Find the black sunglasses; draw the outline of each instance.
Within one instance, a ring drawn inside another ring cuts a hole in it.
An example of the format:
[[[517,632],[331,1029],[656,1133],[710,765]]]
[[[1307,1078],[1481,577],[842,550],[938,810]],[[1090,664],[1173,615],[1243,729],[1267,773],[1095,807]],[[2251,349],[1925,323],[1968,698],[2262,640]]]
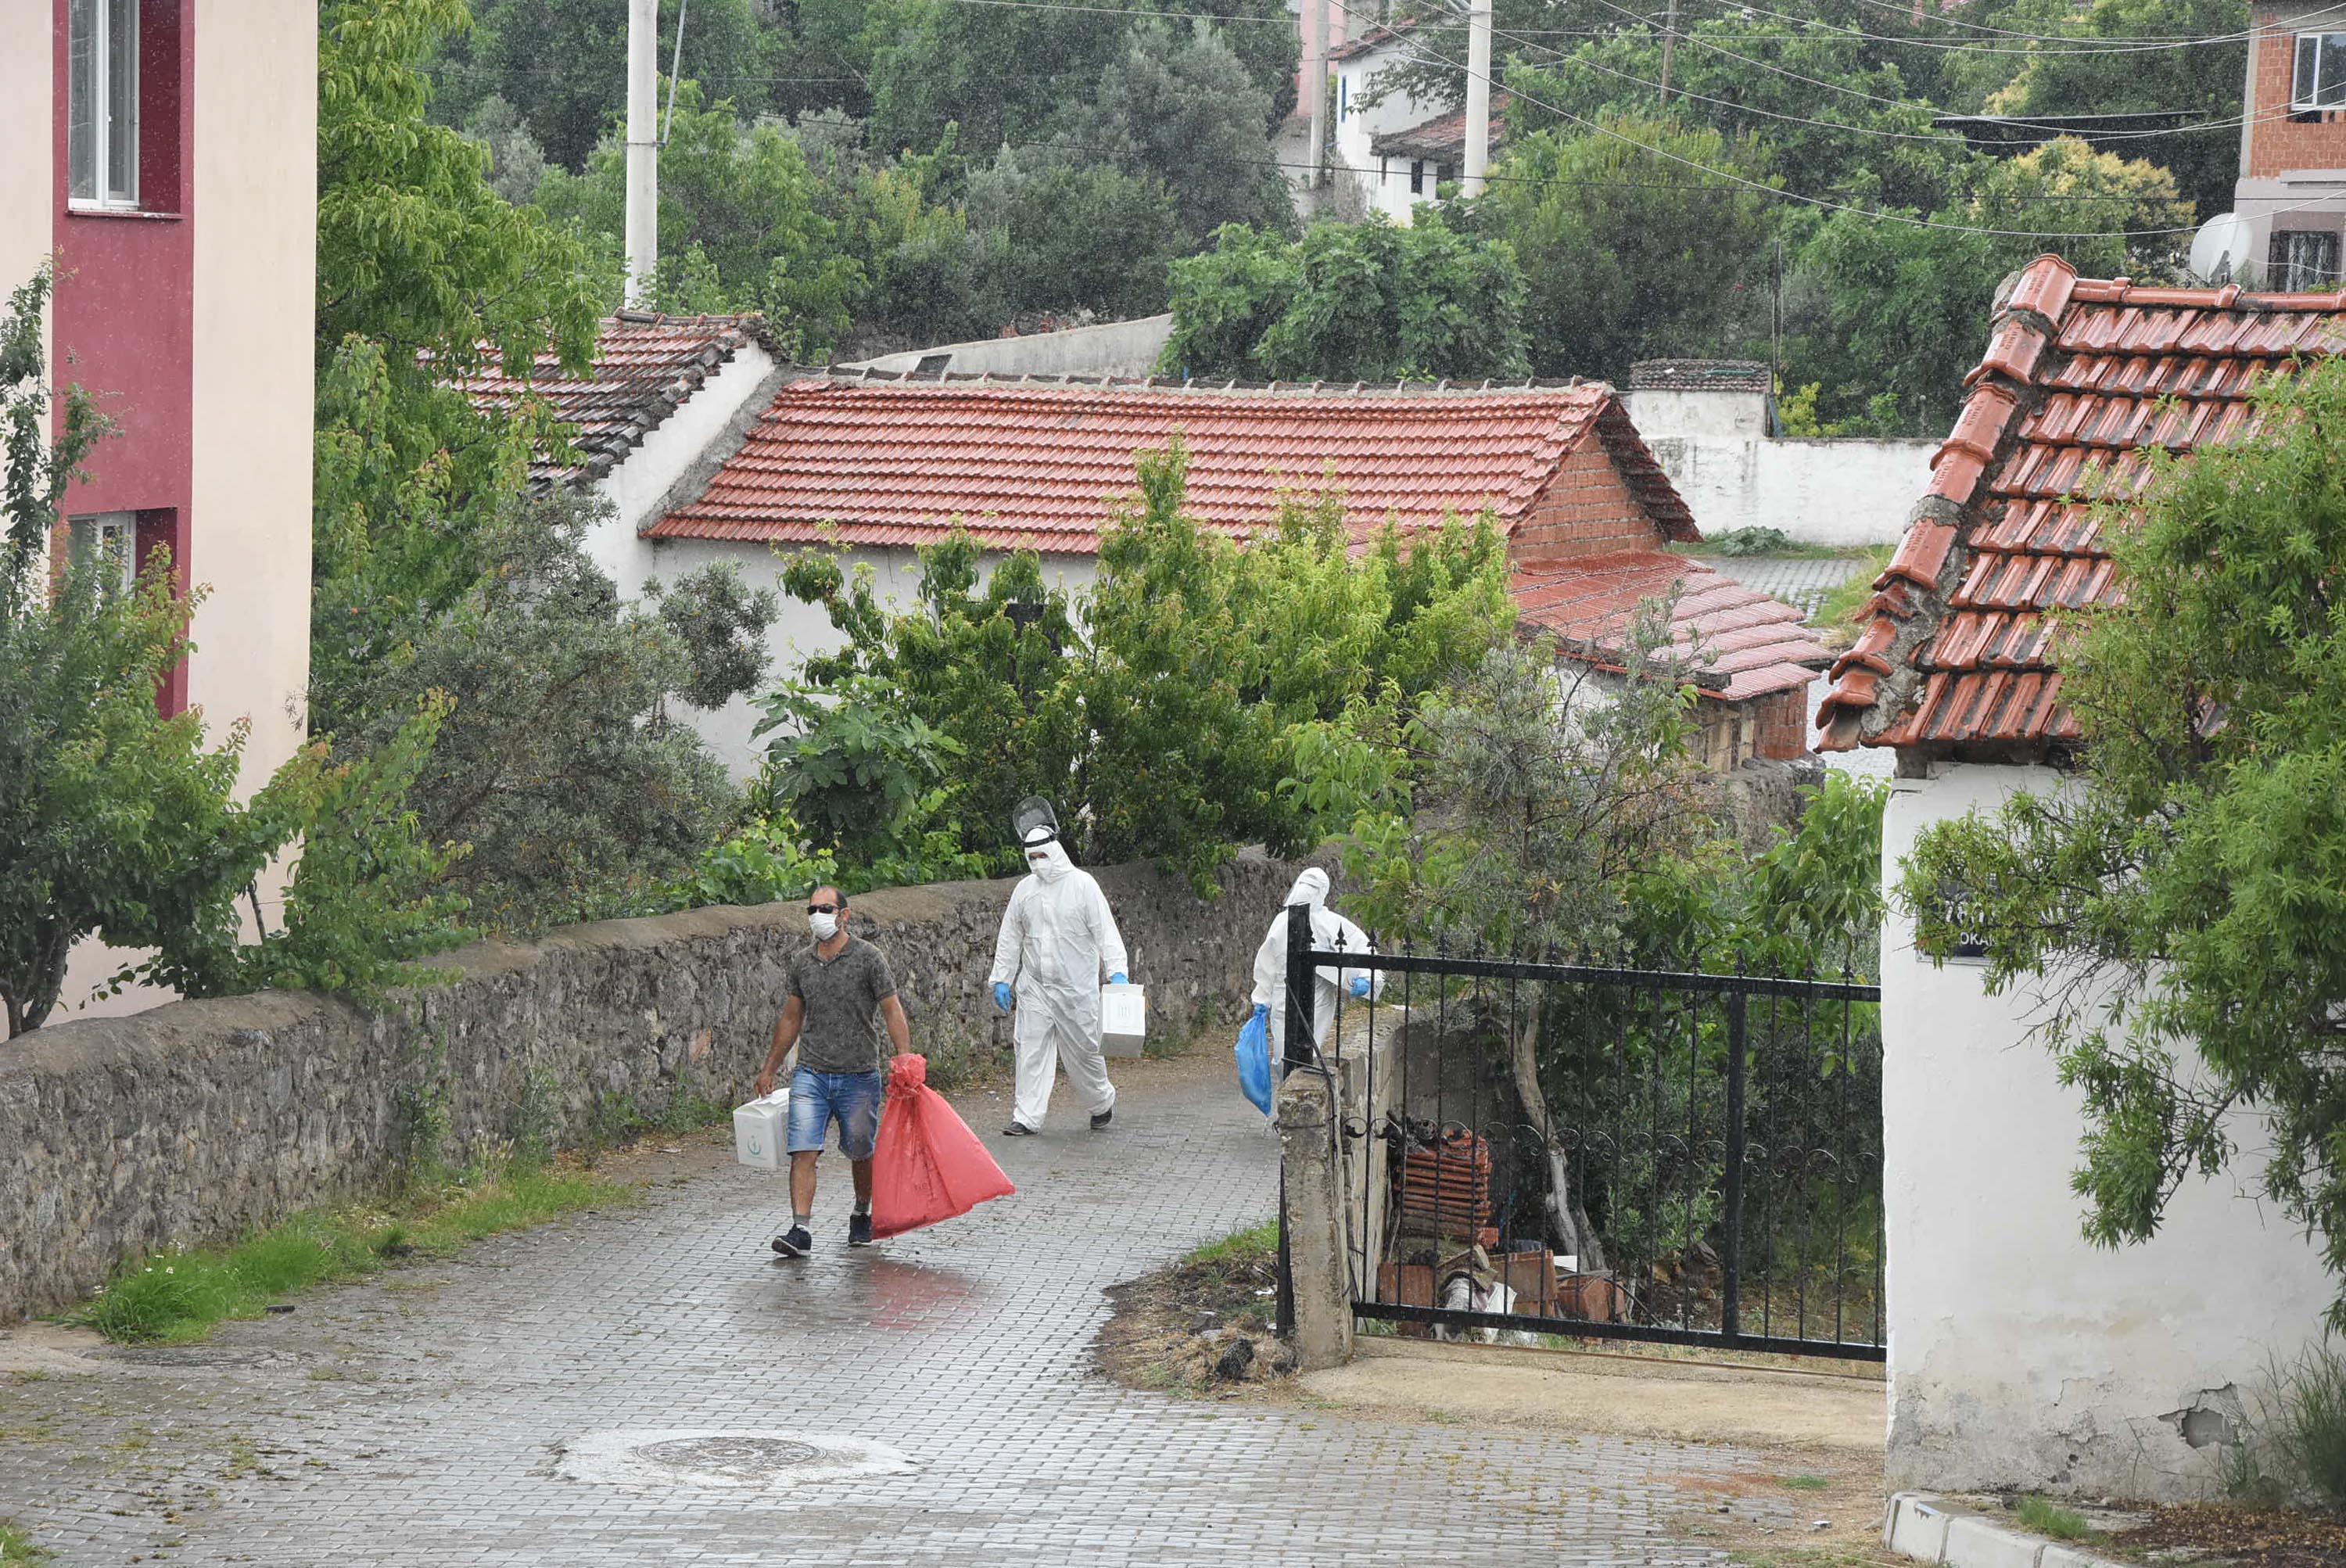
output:
[[[825,902],[811,903],[805,907],[809,914],[837,912],[842,906]]]

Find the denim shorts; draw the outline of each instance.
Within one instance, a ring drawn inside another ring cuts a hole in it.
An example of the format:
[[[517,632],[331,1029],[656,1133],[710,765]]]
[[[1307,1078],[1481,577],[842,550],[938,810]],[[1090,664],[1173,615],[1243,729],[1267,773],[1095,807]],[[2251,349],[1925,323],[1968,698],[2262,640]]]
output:
[[[852,1161],[872,1158],[881,1115],[883,1078],[882,1072],[827,1074],[801,1066],[791,1078],[786,1151],[790,1154],[821,1152],[828,1126],[835,1118],[840,1127],[839,1147]]]

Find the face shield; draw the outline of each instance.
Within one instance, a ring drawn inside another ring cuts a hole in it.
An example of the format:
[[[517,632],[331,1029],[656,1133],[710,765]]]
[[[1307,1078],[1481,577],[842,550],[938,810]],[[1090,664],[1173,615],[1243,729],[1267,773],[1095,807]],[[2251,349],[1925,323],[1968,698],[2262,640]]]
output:
[[[1020,801],[1014,809],[1012,824],[1015,837],[1022,847],[1029,848],[1056,840],[1058,837],[1059,824],[1051,802],[1039,797],[1029,797]]]

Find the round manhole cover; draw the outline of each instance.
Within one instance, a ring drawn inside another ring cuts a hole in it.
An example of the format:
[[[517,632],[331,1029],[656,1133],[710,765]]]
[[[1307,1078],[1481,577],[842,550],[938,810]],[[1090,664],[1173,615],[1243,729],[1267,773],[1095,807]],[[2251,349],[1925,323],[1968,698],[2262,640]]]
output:
[[[677,1439],[647,1444],[636,1451],[642,1458],[653,1463],[688,1472],[712,1472],[747,1483],[784,1471],[817,1465],[824,1459],[822,1451],[811,1443],[774,1436],[730,1435]]]
[[[674,1430],[619,1430],[586,1435],[565,1444],[557,1472],[567,1479],[663,1492],[692,1487],[776,1491],[819,1482],[909,1471],[914,1465],[899,1451],[861,1439],[775,1431]]]

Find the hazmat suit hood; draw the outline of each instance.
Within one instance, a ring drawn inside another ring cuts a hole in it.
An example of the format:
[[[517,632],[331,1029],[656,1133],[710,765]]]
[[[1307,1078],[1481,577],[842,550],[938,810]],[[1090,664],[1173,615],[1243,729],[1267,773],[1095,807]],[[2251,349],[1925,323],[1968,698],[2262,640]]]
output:
[[[1283,907],[1304,902],[1316,910],[1324,906],[1330,889],[1328,874],[1319,867],[1311,867],[1304,870],[1297,878],[1284,901]]]
[[[1076,868],[1063,844],[1053,840],[1043,843],[1027,846],[1025,855],[1030,871],[1046,885],[1056,883]]]

